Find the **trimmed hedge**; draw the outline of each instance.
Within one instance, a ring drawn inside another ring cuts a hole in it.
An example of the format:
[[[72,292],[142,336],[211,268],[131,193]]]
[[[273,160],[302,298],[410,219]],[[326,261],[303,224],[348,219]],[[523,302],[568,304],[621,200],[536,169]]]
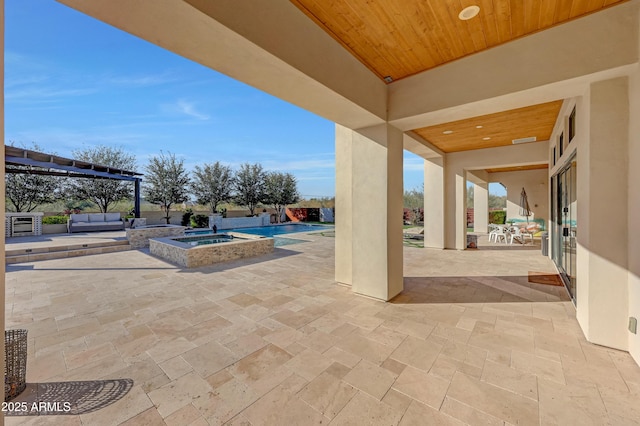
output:
[[[200,214],[195,215],[191,216],[190,221],[192,227],[195,228],[208,228],[209,224],[209,216]]]
[[[42,222],[44,224],[67,224],[68,218],[69,217],[62,215],[58,215],[60,216],[51,216],[43,217]]]
[[[193,215],[194,214],[192,209],[189,208],[183,213],[181,222],[181,226],[190,226],[191,222],[191,219]]]
[[[507,212],[498,210],[499,211],[489,211],[489,223],[496,224],[505,224],[506,217],[506,213]]]

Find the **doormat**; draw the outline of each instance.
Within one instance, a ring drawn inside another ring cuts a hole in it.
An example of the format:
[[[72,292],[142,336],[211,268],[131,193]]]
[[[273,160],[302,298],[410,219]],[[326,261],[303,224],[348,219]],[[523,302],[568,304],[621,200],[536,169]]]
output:
[[[564,286],[563,282],[561,278],[558,274],[552,274],[541,272],[535,272],[529,271],[528,276],[528,281],[532,283],[547,285],[558,286]]]

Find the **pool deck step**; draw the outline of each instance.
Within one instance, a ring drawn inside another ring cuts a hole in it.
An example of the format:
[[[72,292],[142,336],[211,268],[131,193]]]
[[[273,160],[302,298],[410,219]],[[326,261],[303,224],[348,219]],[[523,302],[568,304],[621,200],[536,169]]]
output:
[[[133,249],[125,239],[124,241],[105,241],[92,243],[65,245],[61,245],[49,247],[38,247],[19,249],[6,250],[5,255],[5,260],[6,264],[11,264],[56,259],[80,256],[109,253],[129,250]]]

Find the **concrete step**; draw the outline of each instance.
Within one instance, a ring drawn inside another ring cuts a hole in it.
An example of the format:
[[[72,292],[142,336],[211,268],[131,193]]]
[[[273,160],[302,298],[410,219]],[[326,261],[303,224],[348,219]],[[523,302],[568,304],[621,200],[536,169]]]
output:
[[[101,242],[63,246],[43,247],[28,249],[22,249],[6,250],[5,257],[6,264],[11,264],[56,259],[72,257],[107,253],[131,250],[132,248],[126,240],[122,241],[117,241]]]

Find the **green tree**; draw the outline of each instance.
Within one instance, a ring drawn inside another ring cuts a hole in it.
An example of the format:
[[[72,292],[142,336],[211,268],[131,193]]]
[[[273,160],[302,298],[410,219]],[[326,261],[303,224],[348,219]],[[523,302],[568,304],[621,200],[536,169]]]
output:
[[[196,165],[193,174],[193,178],[191,186],[191,191],[196,197],[198,203],[204,205],[209,205],[212,213],[216,213],[219,204],[227,202],[231,199],[233,187],[233,173],[230,167],[220,164],[220,161],[213,164],[205,164],[202,166]]]
[[[413,224],[416,224],[420,219],[420,210],[424,208],[424,187],[420,188],[415,188],[409,191],[405,190],[403,198],[404,207],[411,210],[410,219]]]
[[[335,197],[313,197],[309,199],[302,199],[297,203],[299,207],[314,208],[335,208]]]
[[[489,194],[488,199],[488,205],[489,209],[493,209],[506,208],[506,195],[502,196],[498,196],[494,194]]]
[[[107,212],[111,206],[120,201],[133,198],[133,182],[110,179],[99,179],[87,177],[69,179],[66,190],[67,198],[80,201],[88,200],[97,205],[101,212]],[[122,148],[101,145],[78,150],[73,152],[73,159],[129,171],[133,171],[137,168],[135,155],[125,152]]]
[[[506,195],[500,196],[493,194],[488,194],[488,209],[498,209],[506,207]],[[467,185],[467,208],[474,208],[474,185]]]
[[[234,181],[234,185],[235,195],[234,200],[236,204],[247,207],[253,217],[257,205],[263,202],[265,195],[265,172],[260,164],[252,164],[244,163],[236,173]]]
[[[53,203],[62,197],[61,190],[63,179],[58,177],[43,175],[49,170],[42,168],[29,166],[15,165],[6,165],[5,182],[5,190],[6,204],[9,209],[18,212],[31,212],[40,205]],[[28,149],[35,151],[41,152],[41,148],[34,142]],[[12,142],[10,145],[15,146]]]
[[[151,157],[146,168],[144,192],[145,197],[148,202],[159,205],[165,213],[166,224],[170,224],[170,210],[172,205],[182,203],[188,200],[188,188],[190,184],[189,178],[184,166],[184,160],[176,158],[174,154],[169,153],[165,155],[162,151],[159,155]]]
[[[264,202],[273,206],[276,211],[277,218],[277,222],[280,223],[282,213],[288,204],[293,204],[298,202],[300,198],[295,177],[291,173],[273,172],[268,172],[265,177],[265,193]]]

